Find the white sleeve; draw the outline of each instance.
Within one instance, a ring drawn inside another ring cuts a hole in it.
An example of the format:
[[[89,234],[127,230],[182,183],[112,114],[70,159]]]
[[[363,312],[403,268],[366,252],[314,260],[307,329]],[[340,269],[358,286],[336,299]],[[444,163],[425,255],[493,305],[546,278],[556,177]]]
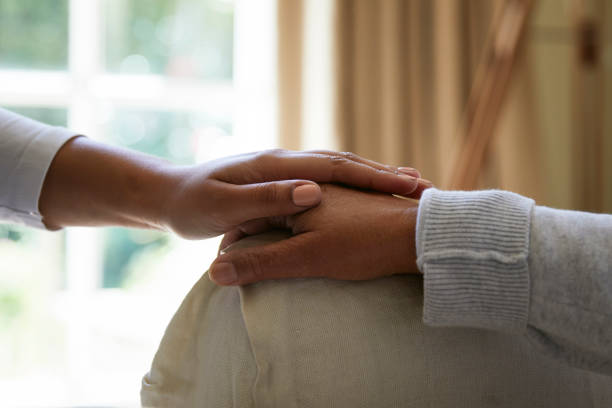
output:
[[[50,126],[24,117],[0,108],[0,221],[22,224],[39,228],[45,228],[38,206],[40,193],[48,168],[59,149],[70,139],[78,135],[65,128]]]

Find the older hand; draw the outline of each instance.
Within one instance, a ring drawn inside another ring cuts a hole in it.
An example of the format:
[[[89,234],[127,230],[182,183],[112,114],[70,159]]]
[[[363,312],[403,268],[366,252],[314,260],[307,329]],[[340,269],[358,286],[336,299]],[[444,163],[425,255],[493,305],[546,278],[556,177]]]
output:
[[[203,238],[218,235],[229,231],[250,220],[268,217],[296,214],[318,204],[321,200],[321,190],[315,182],[340,183],[360,188],[403,195],[418,198],[423,190],[430,185],[426,181],[418,179],[420,173],[413,169],[391,167],[374,162],[349,153],[341,153],[329,151],[311,151],[307,152],[280,150],[273,150],[224,158],[197,166],[174,169],[176,187],[169,195],[166,226],[185,238]]]
[[[267,218],[246,223],[226,235],[222,243],[223,248],[247,235],[257,234],[272,228],[290,228],[295,235],[289,239],[262,247],[243,249],[221,254],[211,266],[211,277],[216,283],[224,285],[245,284],[263,280],[297,277],[325,277],[344,280],[365,280],[398,273],[417,273],[415,242],[415,231],[417,206],[414,201],[383,194],[359,191],[330,185],[323,185],[323,200],[319,206],[296,216]]]

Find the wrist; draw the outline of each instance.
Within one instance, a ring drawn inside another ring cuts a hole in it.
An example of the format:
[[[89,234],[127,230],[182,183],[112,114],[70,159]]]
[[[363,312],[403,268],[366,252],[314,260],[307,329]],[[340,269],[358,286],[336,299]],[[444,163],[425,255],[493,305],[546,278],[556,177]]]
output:
[[[129,205],[124,204],[116,208],[120,216],[126,217],[136,223],[140,223],[149,228],[164,230],[169,230],[169,203],[176,194],[177,187],[180,182],[179,166],[153,157],[151,162],[142,164],[139,169],[126,175],[126,189],[129,193]]]
[[[410,207],[405,208],[402,214],[402,220],[400,224],[401,228],[401,234],[403,246],[401,255],[403,262],[404,273],[408,273],[412,274],[416,273],[420,273],[416,261],[416,227],[418,210],[418,206],[416,206],[411,203]]]
[[[173,232],[186,239],[198,239],[209,237],[211,226],[207,224],[207,220],[216,218],[210,216],[211,212],[217,214],[219,210],[211,209],[211,202],[215,200],[215,195],[211,195],[209,191],[209,175],[205,165],[180,166],[170,164],[159,168],[156,173],[159,180],[159,189],[155,194],[159,197],[154,219],[162,229]],[[227,205],[227,202],[222,202],[221,205]]]
[[[407,274],[418,273],[416,261],[415,231],[418,209],[412,200],[397,198],[397,206],[383,225],[385,225],[383,233],[387,238],[384,244],[387,248],[386,253],[392,265],[393,272],[397,274]]]

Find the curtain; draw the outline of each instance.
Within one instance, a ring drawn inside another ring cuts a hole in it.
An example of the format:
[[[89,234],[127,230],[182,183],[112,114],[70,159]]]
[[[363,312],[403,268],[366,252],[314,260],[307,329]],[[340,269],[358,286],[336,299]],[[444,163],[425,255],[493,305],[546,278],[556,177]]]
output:
[[[446,188],[453,171],[454,156],[464,140],[468,97],[485,48],[491,23],[504,0],[383,0],[335,0],[330,17],[332,50],[329,67],[333,72],[332,91],[333,111],[330,135],[335,147],[386,163],[416,167],[439,187]],[[524,42],[513,70],[510,84],[486,157],[478,188],[502,188],[532,197],[541,204],[567,208],[612,211],[612,199],[607,199],[611,176],[606,153],[575,148],[585,138],[583,122],[593,120],[593,115],[576,114],[575,92],[577,70],[572,68],[573,50],[571,10],[560,11],[557,1],[536,1]],[[309,3],[321,0],[279,0],[279,128],[283,145],[294,149],[304,145],[304,122],[310,118],[301,104],[300,90],[318,86],[316,81],[305,81],[298,75],[280,75],[291,66],[307,67],[309,63],[324,64],[325,60],[307,61],[299,51],[307,39],[300,37],[299,44],[288,39],[299,37],[291,32],[326,19],[306,19]],[[604,194],[584,194],[584,183],[590,183],[588,191],[599,190]],[[551,22],[563,21],[559,30],[548,30]],[[300,25],[288,19],[286,15],[301,16]],[[283,110],[293,110],[301,113],[284,116]],[[559,41],[560,37],[562,51],[553,54]],[[601,166],[588,165],[594,160],[601,160]],[[605,110],[603,98],[599,98],[599,108]],[[292,53],[294,58],[288,60],[282,57]],[[608,137],[599,142],[609,146]]]

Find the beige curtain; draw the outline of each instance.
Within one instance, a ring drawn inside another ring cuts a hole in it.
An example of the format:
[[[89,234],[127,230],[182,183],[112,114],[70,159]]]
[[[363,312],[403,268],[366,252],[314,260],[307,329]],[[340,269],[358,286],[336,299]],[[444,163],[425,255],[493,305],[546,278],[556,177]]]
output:
[[[281,145],[285,148],[297,150],[301,148],[302,104],[302,67],[304,4],[302,0],[278,0],[278,74],[279,104],[278,108],[279,124],[279,139]]]
[[[468,98],[494,16],[503,0],[335,0],[331,18],[333,49],[332,59],[334,98],[333,133],[338,149],[351,151],[382,162],[416,167],[439,187],[447,187],[453,170],[453,155],[465,138],[464,125]],[[582,124],[593,116],[577,115],[571,89],[576,80],[576,70],[572,70],[573,45],[569,11],[559,13],[557,1],[537,0],[523,45],[520,52],[479,183],[479,188],[503,188],[533,197],[540,203],[557,207],[612,211],[612,204],[606,192],[610,187],[610,168],[604,154],[575,147],[584,137]],[[300,148],[302,123],[308,120],[300,106],[302,86],[317,86],[302,83],[301,70],[309,61],[303,61],[301,33],[304,13],[309,1],[279,0],[279,111],[281,142],[285,147]],[[584,180],[591,186],[588,191],[600,189],[604,194],[582,194]],[[560,30],[549,32],[550,21],[565,20]],[[562,38],[561,50],[555,54],[556,46],[554,34]],[[554,74],[564,68],[559,63],[569,67],[566,74]],[[601,160],[601,166],[588,166],[594,159]]]
[[[485,39],[492,8],[490,3],[483,3],[485,7],[462,7],[458,1],[407,1],[395,0],[378,2],[365,0],[338,0],[336,12],[336,77],[338,88],[336,129],[342,148],[389,163],[409,165],[419,168],[425,176],[439,185],[444,185],[450,158],[456,145],[456,140],[478,58]]]

